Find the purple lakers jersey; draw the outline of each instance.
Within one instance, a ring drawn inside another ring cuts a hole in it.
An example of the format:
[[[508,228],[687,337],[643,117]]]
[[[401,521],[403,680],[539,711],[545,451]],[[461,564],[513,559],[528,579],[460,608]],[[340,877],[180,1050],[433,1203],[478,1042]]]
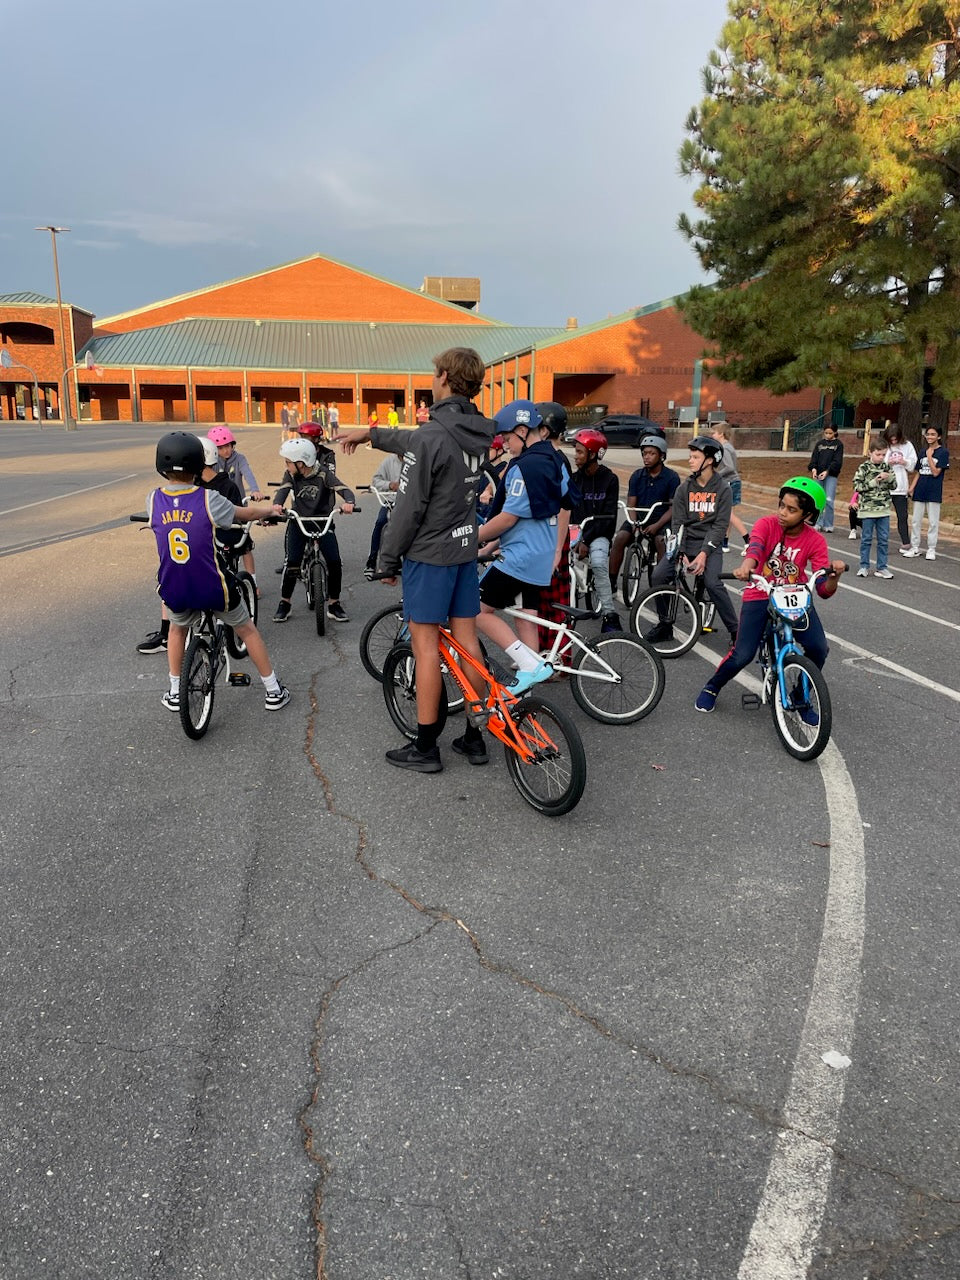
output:
[[[149,524],[155,534],[160,562],[158,574],[159,594],[169,608],[177,613],[205,609],[220,611],[227,609],[228,584],[218,562],[215,543],[215,525],[209,509],[209,492],[201,488],[178,489],[157,488],[150,496],[148,507]]]

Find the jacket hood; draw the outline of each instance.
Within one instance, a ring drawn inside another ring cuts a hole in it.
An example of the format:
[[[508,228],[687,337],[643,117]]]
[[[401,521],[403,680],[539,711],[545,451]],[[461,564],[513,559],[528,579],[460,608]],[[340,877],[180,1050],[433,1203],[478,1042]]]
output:
[[[460,448],[471,454],[486,454],[497,430],[495,422],[484,417],[473,403],[464,397],[453,396],[434,404],[430,411],[430,420],[439,423],[453,438]]]

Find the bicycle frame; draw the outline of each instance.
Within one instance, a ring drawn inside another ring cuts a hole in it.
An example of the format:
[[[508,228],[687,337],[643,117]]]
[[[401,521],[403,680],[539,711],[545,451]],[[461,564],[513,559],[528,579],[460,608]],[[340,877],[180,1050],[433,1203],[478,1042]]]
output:
[[[620,683],[620,677],[599,653],[583,640],[571,625],[566,622],[560,623],[531,614],[517,607],[508,607],[501,611],[506,614],[532,621],[538,626],[556,633],[550,648],[541,652],[542,660],[552,665],[555,673],[575,673],[579,676],[608,683]],[[590,655],[590,660],[603,670],[586,670],[582,667],[578,669],[571,665],[567,665],[560,657],[561,650],[569,642]]]
[[[772,693],[772,676],[777,680],[783,705],[790,705],[790,695],[786,685],[784,666],[788,657],[805,657],[805,651],[794,635],[795,625],[801,621],[805,627],[808,618],[809,604],[802,608],[802,614],[794,619],[780,610],[774,600],[771,585],[758,575],[752,575],[751,584],[758,586],[768,594],[768,611],[767,620],[757,658],[763,674],[761,699],[764,704],[769,703]],[[814,574],[804,586],[809,598],[818,575]]]
[[[540,751],[557,751],[556,745],[535,722],[521,735],[509,711],[519,700],[461,645],[446,628],[440,627],[439,648],[441,660],[447,665],[448,671],[463,693],[466,713],[472,724],[483,723],[490,733],[518,755],[527,764],[533,763]],[[484,696],[475,689],[465,673],[464,664],[489,687],[489,693]]]

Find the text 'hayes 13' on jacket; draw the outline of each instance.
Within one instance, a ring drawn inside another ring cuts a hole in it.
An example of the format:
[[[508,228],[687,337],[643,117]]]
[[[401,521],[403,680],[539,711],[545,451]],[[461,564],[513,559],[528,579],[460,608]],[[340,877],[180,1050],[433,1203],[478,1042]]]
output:
[[[395,508],[383,536],[380,555],[380,570],[387,573],[399,571],[403,557],[432,565],[451,566],[476,560],[477,548],[476,496],[483,477],[482,471],[497,425],[481,415],[475,405],[465,397],[453,396],[433,404],[428,421],[412,432],[375,428],[370,431],[373,445],[388,452],[404,451]]]

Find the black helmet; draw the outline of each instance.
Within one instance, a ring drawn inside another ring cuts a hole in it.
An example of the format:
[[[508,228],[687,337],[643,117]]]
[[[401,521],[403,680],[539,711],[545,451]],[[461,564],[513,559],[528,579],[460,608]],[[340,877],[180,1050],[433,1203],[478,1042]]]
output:
[[[560,438],[567,425],[567,410],[557,402],[537,402],[536,408],[541,418],[541,425],[547,428],[550,438]]]
[[[723,454],[722,444],[711,436],[699,435],[689,441],[687,448],[701,451],[704,455],[715,463],[721,461]]]
[[[205,463],[203,447],[199,438],[191,433],[180,431],[166,433],[158,442],[156,450],[156,470],[163,475],[170,473],[182,474],[184,478],[194,481],[202,473]]]

